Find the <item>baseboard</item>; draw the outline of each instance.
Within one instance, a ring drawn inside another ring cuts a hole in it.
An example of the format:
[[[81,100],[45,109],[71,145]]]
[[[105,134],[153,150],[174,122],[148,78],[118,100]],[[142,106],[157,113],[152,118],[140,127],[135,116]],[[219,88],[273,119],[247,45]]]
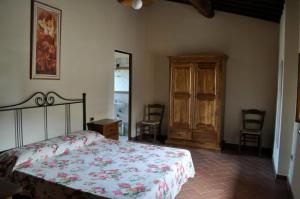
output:
[[[288,184],[288,181],[287,176],[276,174],[275,175],[275,180],[287,181]]]
[[[288,197],[290,199],[295,199],[293,194],[291,186],[288,179],[286,179],[287,183]]]
[[[275,182],[280,181],[285,182],[286,184],[287,189],[288,193],[288,199],[294,199],[294,196],[292,191],[291,186],[287,177],[287,176],[275,174]]]
[[[287,180],[287,177],[283,175],[276,174],[275,163],[274,165],[274,160],[272,157],[272,163],[274,175],[275,182],[277,180]]]
[[[288,194],[288,199],[294,199],[293,193],[288,179],[287,176],[282,175],[278,174],[276,174],[275,166],[274,164],[274,160],[272,159],[273,168],[274,174],[275,182],[281,181],[286,183]]]

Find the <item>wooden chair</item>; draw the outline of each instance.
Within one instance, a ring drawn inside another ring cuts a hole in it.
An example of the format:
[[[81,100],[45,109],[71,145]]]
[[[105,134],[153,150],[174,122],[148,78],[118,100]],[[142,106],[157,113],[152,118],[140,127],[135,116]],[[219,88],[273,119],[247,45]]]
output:
[[[156,143],[157,136],[160,135],[161,135],[161,127],[163,119],[164,113],[164,105],[158,104],[148,104],[145,112],[143,121],[137,122],[136,125],[136,136],[138,137],[139,133],[142,139],[143,134],[153,134],[154,138],[154,143]]]
[[[241,153],[241,146],[242,144],[244,149],[245,147],[248,142],[253,143],[257,143],[257,145],[259,156],[261,155],[262,132],[264,121],[265,115],[265,111],[261,111],[256,109],[250,109],[246,110],[242,110],[243,123],[243,127],[240,131],[239,149],[239,153]]]

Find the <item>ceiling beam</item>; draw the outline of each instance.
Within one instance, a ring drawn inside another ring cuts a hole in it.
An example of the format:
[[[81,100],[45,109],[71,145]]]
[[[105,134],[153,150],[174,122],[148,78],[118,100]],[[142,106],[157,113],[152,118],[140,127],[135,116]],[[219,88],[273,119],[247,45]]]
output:
[[[221,6],[217,5],[219,6],[215,6],[216,9],[222,11],[236,14],[246,16],[257,18],[261,19],[278,23],[280,20],[280,16],[274,15],[270,13],[254,12],[250,10],[235,8],[223,5]]]
[[[204,16],[208,18],[210,18],[214,17],[214,10],[212,5],[212,1],[210,0],[188,0],[190,4],[194,7]]]
[[[198,0],[200,3],[205,1],[209,2],[212,8],[212,12],[214,12],[214,10],[218,10],[241,15],[257,18],[270,21],[276,22],[278,23],[280,19],[284,5],[285,0],[209,0],[211,1],[205,0]],[[200,9],[200,11],[198,8],[197,4],[192,4],[192,0],[166,0],[169,1],[190,5],[192,5],[198,9],[199,11],[201,13],[205,16],[208,16]],[[200,8],[203,4],[199,4]]]

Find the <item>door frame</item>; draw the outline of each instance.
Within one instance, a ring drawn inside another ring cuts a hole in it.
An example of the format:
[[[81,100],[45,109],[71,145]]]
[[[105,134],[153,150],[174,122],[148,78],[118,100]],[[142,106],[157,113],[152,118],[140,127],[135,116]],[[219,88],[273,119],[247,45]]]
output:
[[[129,95],[128,112],[128,140],[132,140],[131,135],[131,128],[132,124],[131,126],[132,120],[132,53],[127,52],[119,50],[115,50],[114,52],[122,53],[125,54],[129,55]]]

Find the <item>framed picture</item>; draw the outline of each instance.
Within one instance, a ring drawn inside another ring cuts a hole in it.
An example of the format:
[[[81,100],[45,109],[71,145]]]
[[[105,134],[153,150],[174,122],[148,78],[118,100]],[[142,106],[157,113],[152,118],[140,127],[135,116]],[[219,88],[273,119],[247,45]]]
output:
[[[31,79],[60,79],[60,53],[61,31],[61,21],[62,11],[58,9],[48,5],[36,1],[32,1],[31,41],[31,66],[30,75]]]
[[[300,52],[298,55],[298,76],[297,91],[297,98],[296,113],[296,122],[299,123],[300,123]]]

